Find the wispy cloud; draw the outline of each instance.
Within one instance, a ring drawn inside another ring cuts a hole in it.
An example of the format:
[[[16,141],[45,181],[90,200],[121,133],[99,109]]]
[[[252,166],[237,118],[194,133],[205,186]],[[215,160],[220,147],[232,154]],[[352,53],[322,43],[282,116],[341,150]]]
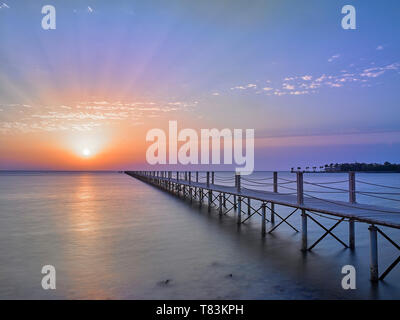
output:
[[[396,71],[400,70],[400,63],[396,62],[385,66],[375,66],[362,69],[354,67],[354,64],[350,66],[350,70],[342,70],[336,74],[329,74],[325,73],[317,75],[312,75],[312,74],[289,76],[283,77],[282,83],[276,82],[274,83],[270,80],[264,80],[269,85],[251,93],[262,94],[269,96],[278,96],[297,95],[314,94],[320,91],[318,89],[327,88],[340,88],[346,85],[359,83],[361,87],[374,85],[371,83],[366,83],[369,81],[380,76],[389,71]],[[231,90],[245,90],[258,87],[252,83],[231,88]]]
[[[385,48],[381,45],[380,45],[375,49],[379,51],[384,49]]]
[[[296,88],[292,85],[290,85],[286,83],[283,84],[283,89],[288,90],[293,90]]]
[[[386,71],[391,70],[398,70],[400,67],[400,63],[393,63],[382,67],[376,67],[364,69],[364,71],[360,74],[362,77],[375,78],[384,74]]]
[[[254,88],[254,89],[257,88],[257,85],[252,83],[250,83],[246,85],[232,87],[231,90],[244,90]]]
[[[4,109],[2,118],[0,121],[0,133],[47,131],[89,131],[99,127],[111,125],[120,125],[122,121],[130,125],[135,124],[139,124],[141,119],[162,117],[163,113],[191,111],[196,106],[198,102],[174,101],[164,102],[133,102],[81,101],[74,105],[32,106],[24,104],[10,104],[0,105],[1,109]],[[21,115],[22,110],[26,111]]]
[[[340,54],[338,54],[331,56],[328,60],[328,62],[332,62],[340,57]]]

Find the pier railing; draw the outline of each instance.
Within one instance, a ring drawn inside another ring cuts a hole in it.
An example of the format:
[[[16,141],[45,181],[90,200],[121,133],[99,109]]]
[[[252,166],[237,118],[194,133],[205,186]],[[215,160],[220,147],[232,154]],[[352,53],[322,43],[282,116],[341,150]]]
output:
[[[348,172],[348,178],[343,180],[313,182],[304,180],[304,172],[296,172],[296,179],[287,179],[280,176],[278,180],[278,172],[273,172],[271,177],[260,177],[242,176],[238,174],[228,176],[223,172],[206,171],[204,172],[194,171],[139,171],[135,173],[148,177],[175,179],[182,182],[196,183],[203,182],[208,186],[214,185],[233,186],[240,192],[242,190],[251,190],[264,191],[268,188],[275,193],[290,195],[296,195],[298,204],[302,204],[305,198],[311,198],[318,199],[323,201],[328,200],[314,194],[348,194],[348,201],[351,205],[357,203],[357,195],[369,197],[382,200],[390,201],[397,204],[400,203],[400,198],[394,198],[400,195],[400,187],[372,183],[362,180],[356,179],[356,172]],[[380,191],[356,190],[356,183],[366,186],[373,186],[384,190]],[[397,209],[391,213],[400,213]],[[342,185],[347,184],[347,188]],[[338,184],[342,186],[338,188]]]

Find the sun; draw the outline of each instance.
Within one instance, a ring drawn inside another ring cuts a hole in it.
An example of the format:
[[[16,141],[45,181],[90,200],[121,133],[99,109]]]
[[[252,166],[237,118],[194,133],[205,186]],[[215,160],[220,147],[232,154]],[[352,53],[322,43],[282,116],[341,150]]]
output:
[[[84,148],[82,151],[83,156],[87,157],[91,155],[91,152],[89,148]]]

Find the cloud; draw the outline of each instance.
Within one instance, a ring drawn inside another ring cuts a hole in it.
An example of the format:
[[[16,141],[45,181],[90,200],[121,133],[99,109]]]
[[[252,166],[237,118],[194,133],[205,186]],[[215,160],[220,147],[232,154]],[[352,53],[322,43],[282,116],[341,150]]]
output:
[[[376,66],[374,62],[364,69],[351,65],[346,70],[342,69],[335,74],[308,74],[282,77],[283,80],[275,82],[266,79],[268,86],[250,92],[256,94],[262,94],[266,96],[277,96],[314,94],[319,92],[322,88],[336,89],[346,86],[357,85],[361,87],[369,87],[374,85],[373,79],[378,77],[389,71],[395,71],[400,74],[400,61],[382,66]],[[245,90],[258,87],[254,84],[250,83],[250,84],[234,87],[230,90]],[[337,59],[340,55],[333,55],[331,59]]]
[[[292,95],[302,95],[310,93],[306,90],[302,91],[293,91],[288,94]]]
[[[9,9],[10,8],[7,4],[3,2],[3,3],[0,4],[0,9],[4,8]]]
[[[289,90],[293,90],[295,87],[292,85],[291,85],[284,83],[283,86],[284,89]]]
[[[211,94],[214,96],[219,96],[221,94],[217,92],[215,92]]]
[[[88,13],[92,13],[94,11],[89,5],[87,8]]]
[[[257,85],[255,84],[249,83],[249,84],[242,86],[244,85],[240,86],[232,87],[231,90],[244,90],[253,88],[257,88]]]
[[[380,45],[375,49],[379,51],[384,49],[385,48],[381,45]]]
[[[376,67],[364,69],[362,73],[360,74],[362,77],[375,78],[382,75],[387,71],[389,70],[393,70],[395,71],[399,69],[400,67],[400,63],[393,63],[383,67]]]
[[[22,104],[18,104],[0,105],[1,109],[4,109],[0,122],[0,133],[11,133],[20,132],[25,133],[39,131],[86,131],[105,126],[126,124],[131,126],[134,121],[135,125],[140,124],[140,119],[160,117],[170,112],[182,112],[189,111],[197,105],[197,101],[193,102],[180,101],[154,102],[143,102],[137,101],[131,102],[87,101],[89,102],[82,101],[75,105],[33,106]],[[24,111],[22,115],[20,111]]]
[[[335,61],[334,60],[339,58],[340,56],[340,54],[335,54],[337,55],[334,55],[328,59],[328,63],[329,62]]]

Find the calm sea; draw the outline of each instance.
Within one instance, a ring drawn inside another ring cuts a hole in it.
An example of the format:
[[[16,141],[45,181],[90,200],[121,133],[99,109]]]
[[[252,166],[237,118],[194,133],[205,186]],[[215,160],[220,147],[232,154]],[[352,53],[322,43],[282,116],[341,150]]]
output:
[[[0,173],[0,299],[240,299],[400,299],[400,267],[395,268],[385,281],[376,286],[369,283],[369,236],[366,224],[356,224],[356,251],[345,249],[331,237],[324,238],[312,252],[303,254],[300,250],[301,235],[284,225],[263,240],[260,234],[260,217],[255,216],[238,229],[233,211],[221,219],[215,211],[208,213],[205,205],[200,210],[197,203],[190,203],[123,174],[116,173]],[[357,174],[357,179],[374,183],[400,187],[400,174],[365,174]],[[380,236],[379,241],[379,254],[381,273],[400,253]],[[341,267],[349,264],[355,266],[357,271],[357,290],[343,290],[341,286]],[[43,265],[53,265],[56,269],[57,289],[44,291],[41,286]],[[328,174],[305,174],[305,180],[310,182],[341,181],[347,178],[346,174],[332,173]],[[364,196],[357,201],[399,208],[399,202]],[[310,220],[309,225],[310,243],[325,232]],[[393,192],[397,191],[364,184],[357,184],[357,188],[364,191]],[[346,200],[348,195],[340,193],[314,193],[314,196]],[[344,223],[335,230],[335,234],[347,242],[348,226]],[[400,231],[383,228],[395,241],[400,242]],[[297,212],[289,221],[300,230],[300,216]],[[255,173],[252,178],[271,177],[271,172]],[[293,180],[295,174],[279,173],[284,179]],[[328,227],[337,222],[317,217]],[[218,179],[228,179],[231,173],[217,173]],[[278,213],[285,215],[289,210],[278,206]],[[336,183],[335,188],[347,188],[347,184]],[[315,191],[313,186],[306,186],[307,191]],[[400,199],[397,195],[385,196]],[[292,192],[282,188],[280,192]]]

